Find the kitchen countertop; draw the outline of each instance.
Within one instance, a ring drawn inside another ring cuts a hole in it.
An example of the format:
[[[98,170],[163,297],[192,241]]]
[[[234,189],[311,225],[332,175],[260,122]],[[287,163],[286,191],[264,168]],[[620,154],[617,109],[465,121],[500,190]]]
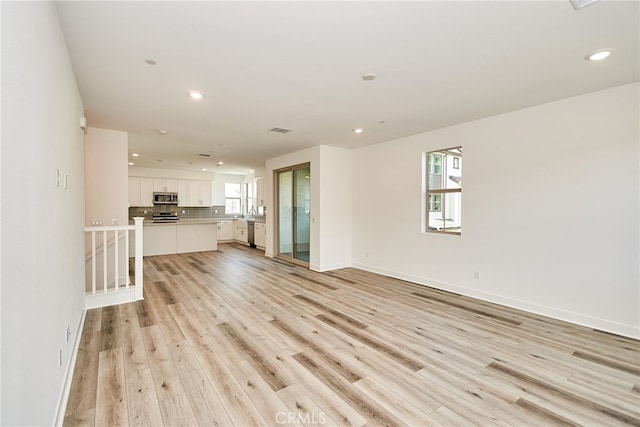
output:
[[[153,226],[176,225],[182,225],[205,224],[216,223],[230,221],[235,221],[242,220],[250,222],[266,222],[265,218],[192,218],[190,219],[180,219],[175,222],[153,222],[153,220],[144,220],[143,223],[144,226]],[[130,221],[130,224],[133,225],[133,221]]]

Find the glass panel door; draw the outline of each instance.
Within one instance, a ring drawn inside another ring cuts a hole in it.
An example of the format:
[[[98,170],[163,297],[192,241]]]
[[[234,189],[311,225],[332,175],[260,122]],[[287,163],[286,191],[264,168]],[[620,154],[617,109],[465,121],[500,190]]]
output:
[[[294,236],[293,257],[297,259],[308,263],[310,259],[310,190],[310,166],[293,170],[294,196],[293,204],[294,220]]]
[[[292,171],[278,172],[278,254],[291,257],[292,255],[293,228],[292,214],[293,212],[292,208],[293,204]]]
[[[308,265],[310,258],[310,204],[311,200],[310,171],[310,166],[307,164],[276,171],[277,191],[277,218],[278,256],[294,259]]]

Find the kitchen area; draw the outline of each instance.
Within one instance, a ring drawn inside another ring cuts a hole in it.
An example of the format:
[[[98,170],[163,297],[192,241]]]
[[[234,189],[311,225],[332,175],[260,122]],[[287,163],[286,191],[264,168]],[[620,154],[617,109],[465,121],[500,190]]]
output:
[[[235,176],[228,180],[221,174],[220,181],[142,176],[128,176],[129,221],[132,222],[134,217],[144,217],[144,245],[143,255],[148,256],[217,250],[219,244],[236,242],[264,252],[266,243],[266,214],[263,179],[248,179],[241,181]]]

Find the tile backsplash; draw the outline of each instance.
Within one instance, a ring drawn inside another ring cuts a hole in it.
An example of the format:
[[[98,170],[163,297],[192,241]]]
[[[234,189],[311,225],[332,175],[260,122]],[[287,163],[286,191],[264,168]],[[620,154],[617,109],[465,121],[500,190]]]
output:
[[[153,207],[129,207],[129,220],[137,216],[141,216],[148,220],[151,220],[154,212],[177,212],[178,218],[185,219],[221,218],[227,218],[242,217],[242,215],[235,214],[231,215],[225,215],[225,206],[197,207],[187,207],[165,206],[158,205]]]

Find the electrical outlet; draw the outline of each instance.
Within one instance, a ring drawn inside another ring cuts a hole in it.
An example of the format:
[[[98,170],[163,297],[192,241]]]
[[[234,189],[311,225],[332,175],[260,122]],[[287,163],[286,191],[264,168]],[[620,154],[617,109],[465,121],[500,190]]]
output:
[[[62,351],[63,350],[59,349],[59,367],[62,367]]]
[[[66,332],[66,342],[69,343],[69,341],[71,334],[70,327],[68,324]]]
[[[474,278],[475,280],[479,280],[480,278],[480,272],[476,271],[474,273]]]

